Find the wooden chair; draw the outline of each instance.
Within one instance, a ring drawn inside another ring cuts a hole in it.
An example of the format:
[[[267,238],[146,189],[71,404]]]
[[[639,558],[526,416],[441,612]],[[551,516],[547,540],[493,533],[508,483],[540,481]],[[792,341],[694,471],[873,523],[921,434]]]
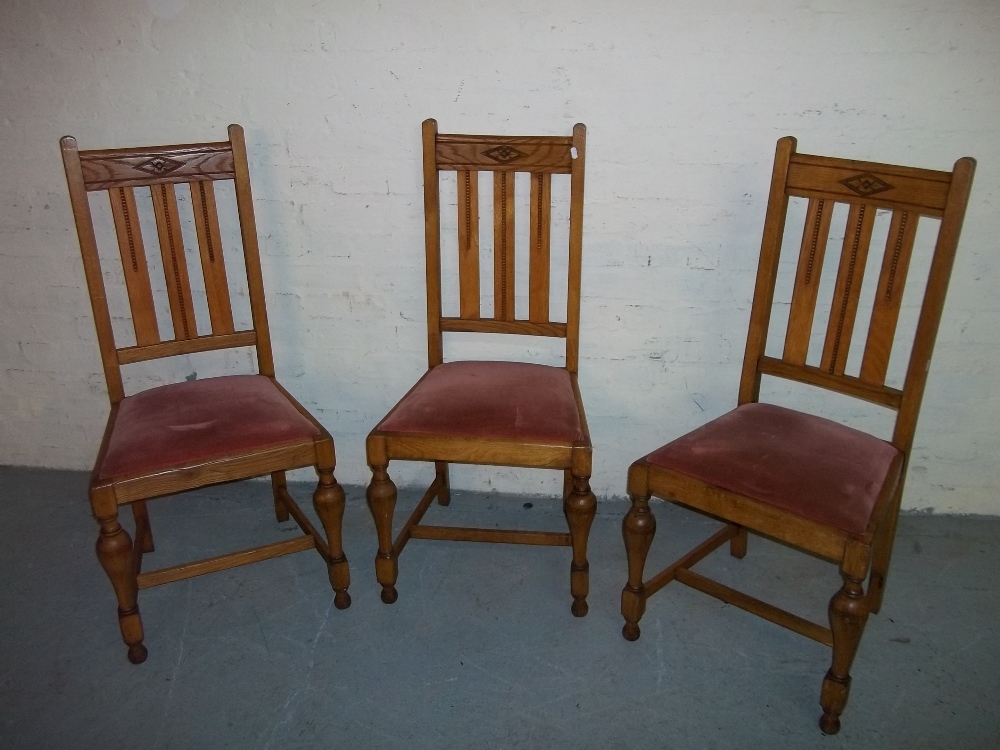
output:
[[[832,647],[832,664],[823,681],[820,726],[827,735],[838,732],[850,685],[849,671],[869,614],[880,610],[913,435],[975,166],[973,159],[961,158],[951,173],[798,154],[794,138],[778,140],[737,408],[638,460],[630,467],[627,486],[633,504],[622,525],[630,572],[622,595],[623,637],[636,641],[647,598],[673,579]],[[748,529],[838,564],[843,583],[828,605],[830,628],[816,624],[695,573],[690,568],[728,540],[735,558],[746,554]],[[894,429],[890,441],[816,416],[758,401],[762,375],[790,379],[895,410]],[[648,502],[652,495],[695,509],[727,523],[717,534],[644,583],[642,571],[656,526]],[[938,221],[937,237],[901,388],[886,385],[908,271],[918,225],[924,217]],[[808,200],[781,356],[765,354],[789,198]],[[891,212],[884,254],[874,288],[871,316],[859,368],[854,354],[847,365],[877,212]],[[810,342],[831,219],[836,204],[847,204],[847,223],[827,322],[818,326],[817,346],[810,355]]]
[[[423,122],[423,151],[429,369],[367,437],[367,458],[374,476],[366,494],[379,536],[376,571],[385,604],[396,602],[397,559],[409,538],[572,546],[571,585],[573,615],[586,615],[589,578],[586,551],[589,531],[596,509],[596,499],[590,488],[591,444],[577,381],[585,146],[585,126],[577,123],[571,137],[522,137],[439,134],[434,119]],[[570,533],[465,528],[419,524],[434,497],[444,506],[450,502],[448,466],[450,462],[559,469],[564,470],[564,509]],[[446,331],[559,337],[565,339],[565,368],[518,362],[480,361],[444,362],[442,336]],[[554,322],[550,313],[550,259],[552,183],[569,174],[568,285],[566,322]],[[459,317],[444,317],[442,310],[440,181],[442,171],[456,171]],[[392,459],[435,461],[436,477],[394,542],[391,535],[396,489],[386,470]],[[528,317],[520,320],[515,316],[515,173],[530,172]],[[493,174],[493,317],[481,317],[479,233],[479,173]]]
[[[335,454],[331,435],[275,380],[243,130],[231,124],[228,141],[187,145],[79,151],[74,137],[61,139],[62,153],[111,405],[109,418],[90,482],[90,502],[100,528],[96,551],[117,595],[120,628],[132,663],[142,663],[147,655],[136,594],[140,589],[313,548],[326,560],[337,608],[349,607],[349,569],[340,540],[345,494],[334,478]],[[143,555],[154,548],[145,500],[199,487],[267,474],[271,477],[277,520],[284,521],[291,515],[305,533],[297,538],[149,572],[141,572]],[[180,382],[125,395],[121,366],[167,357],[236,347],[255,347],[259,375],[237,375]],[[89,192],[108,191],[134,332],[134,344],[117,345],[108,304]],[[215,181],[233,180],[242,241],[252,325],[249,330],[236,330],[216,203]],[[189,191],[212,332],[198,335],[175,187],[182,182]],[[152,203],[172,326],[172,339],[160,331],[140,220],[140,208]],[[329,544],[295,503],[286,487],[285,471],[313,465],[320,479],[313,500]],[[135,522],[135,544],[118,521],[119,505],[131,504]]]

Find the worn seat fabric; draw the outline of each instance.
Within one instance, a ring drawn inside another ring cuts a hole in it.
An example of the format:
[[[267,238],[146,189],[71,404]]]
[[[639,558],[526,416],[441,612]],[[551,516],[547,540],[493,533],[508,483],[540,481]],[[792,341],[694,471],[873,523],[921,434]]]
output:
[[[506,438],[524,440],[580,441],[584,439],[570,375],[564,368],[518,362],[458,361],[439,365],[429,370],[378,428],[383,431],[416,434]]]
[[[121,400],[105,458],[97,470],[100,480],[128,478],[182,465],[194,461],[203,463],[241,453],[314,438],[320,434],[318,429],[294,407],[269,377],[258,375],[237,375],[170,384],[147,390]]]
[[[900,452],[890,444],[871,435],[826,419],[771,404],[747,403],[653,452],[646,459],[654,466],[682,473],[714,486],[738,493],[853,534],[863,533],[889,474],[892,461]]]

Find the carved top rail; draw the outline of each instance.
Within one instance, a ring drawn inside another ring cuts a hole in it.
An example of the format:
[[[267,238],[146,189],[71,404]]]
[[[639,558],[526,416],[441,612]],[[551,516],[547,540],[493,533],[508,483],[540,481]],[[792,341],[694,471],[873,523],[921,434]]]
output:
[[[205,180],[235,179],[235,169],[231,144],[227,142],[130,149],[116,149],[81,151],[79,155],[86,189],[90,191],[167,183],[176,183]]]
[[[786,190],[789,195],[801,197],[830,199],[847,203],[865,203],[879,208],[911,210],[929,216],[941,216],[945,208],[952,179],[952,173],[800,154],[793,154],[790,161]]]
[[[439,134],[436,143],[436,158],[438,168],[443,170],[470,171],[492,171],[503,170],[542,173],[570,174],[572,170],[573,154],[573,137],[497,136],[486,136],[447,134]]]

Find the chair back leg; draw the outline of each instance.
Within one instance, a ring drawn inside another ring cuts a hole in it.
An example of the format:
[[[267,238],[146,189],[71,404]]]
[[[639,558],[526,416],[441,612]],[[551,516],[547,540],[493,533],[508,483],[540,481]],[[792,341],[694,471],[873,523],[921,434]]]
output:
[[[287,489],[285,472],[280,471],[271,473],[275,513],[276,521],[283,522],[289,520],[289,512],[282,496]]]

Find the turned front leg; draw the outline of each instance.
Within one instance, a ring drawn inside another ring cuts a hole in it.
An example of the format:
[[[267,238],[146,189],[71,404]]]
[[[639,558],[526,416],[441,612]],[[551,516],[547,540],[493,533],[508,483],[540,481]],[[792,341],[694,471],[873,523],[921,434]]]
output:
[[[596,498],[589,485],[589,476],[581,476],[573,475],[573,490],[564,498],[564,510],[570,530],[573,552],[573,558],[571,566],[571,593],[574,599],[571,609],[574,616],[583,617],[588,611],[587,596],[589,592],[589,564],[587,558],[587,547],[590,529],[596,513]]]
[[[646,604],[646,597],[643,583],[644,565],[655,534],[656,523],[649,507],[649,496],[633,496],[631,498],[631,507],[623,520],[622,531],[628,562],[628,580],[622,592],[621,603],[621,612],[625,620],[622,633],[627,640],[634,641],[640,637],[639,621],[644,613]]]
[[[347,609],[351,603],[351,598],[347,590],[350,584],[349,565],[342,545],[342,525],[345,506],[345,497],[343,489],[336,480],[332,470],[320,470],[318,485],[313,497],[314,508],[322,523],[327,537],[329,548],[328,572],[330,581],[335,593],[334,604],[339,609]]]
[[[128,660],[135,665],[146,661],[148,651],[142,643],[144,636],[142,622],[137,603],[137,581],[133,563],[133,547],[131,538],[118,522],[117,515],[99,517],[100,531],[96,546],[97,558],[111,581],[118,603],[118,618],[122,637],[128,648]]]
[[[378,540],[378,552],[375,559],[376,577],[382,587],[381,598],[384,603],[391,604],[397,600],[398,596],[395,586],[398,574],[397,556],[392,544],[392,519],[397,496],[396,487],[387,474],[387,465],[372,465],[373,478],[366,492],[367,502],[375,523]]]
[[[840,729],[840,717],[846,706],[851,684],[850,669],[858,649],[869,614],[868,602],[862,585],[867,571],[867,550],[855,553],[849,548],[841,573],[844,583],[829,603],[829,614],[833,639],[833,653],[831,666],[824,678],[820,702],[824,712],[819,722],[821,730],[826,734],[836,734]],[[856,560],[864,555],[864,561],[851,564],[853,556]]]

